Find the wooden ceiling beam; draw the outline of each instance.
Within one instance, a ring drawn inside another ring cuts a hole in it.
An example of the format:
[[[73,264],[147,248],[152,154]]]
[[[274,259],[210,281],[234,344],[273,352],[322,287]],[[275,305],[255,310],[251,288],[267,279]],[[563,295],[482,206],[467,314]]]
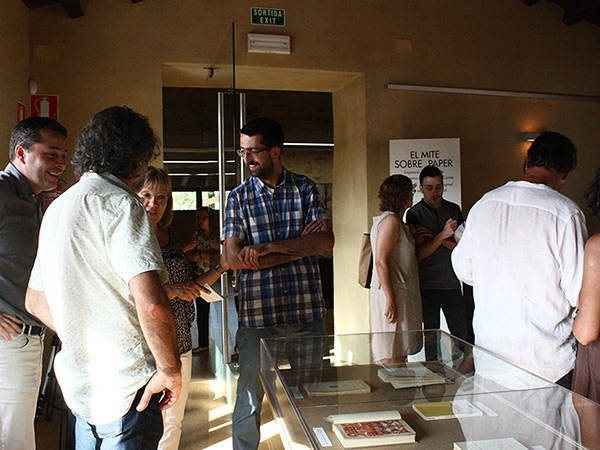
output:
[[[532,6],[540,1],[541,0],[523,0],[523,3],[529,6]]]
[[[563,16],[562,22],[566,25],[572,25],[576,23],[585,18],[586,14],[592,10],[596,8],[600,8],[600,0],[581,0],[576,2],[571,6],[564,6],[565,10]]]
[[[84,12],[80,0],[59,0],[65,10],[69,15],[73,19],[84,16]]]
[[[21,0],[28,8],[33,9],[41,8],[42,7],[57,4],[61,4],[71,19],[75,19],[84,15],[84,12],[80,0]]]

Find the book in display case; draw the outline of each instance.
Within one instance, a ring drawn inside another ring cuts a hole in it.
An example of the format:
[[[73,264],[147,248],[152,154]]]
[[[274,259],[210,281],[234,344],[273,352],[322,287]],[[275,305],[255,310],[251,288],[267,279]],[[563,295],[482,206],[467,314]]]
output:
[[[381,347],[381,334],[362,334],[261,340],[261,379],[284,445],[288,449],[398,448],[407,449],[577,449],[598,448],[600,440],[600,406],[559,386],[511,364],[484,350],[460,340],[440,330],[420,330],[401,333],[407,336],[390,336],[389,342],[429,342],[435,342],[437,349],[436,359],[427,358],[423,349],[384,366],[373,358],[373,341],[377,338],[377,349]]]

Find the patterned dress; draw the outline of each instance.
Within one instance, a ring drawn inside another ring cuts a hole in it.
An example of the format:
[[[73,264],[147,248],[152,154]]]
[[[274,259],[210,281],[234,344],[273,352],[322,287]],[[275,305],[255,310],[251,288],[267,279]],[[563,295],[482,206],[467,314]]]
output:
[[[168,271],[168,284],[173,283],[194,280],[197,275],[195,267],[185,256],[181,244],[173,230],[169,228],[168,232],[169,238],[168,244],[161,248],[163,259]],[[195,317],[194,301],[186,301],[176,297],[171,300],[176,328],[179,353],[182,354],[186,353],[192,349],[192,339],[190,330]]]

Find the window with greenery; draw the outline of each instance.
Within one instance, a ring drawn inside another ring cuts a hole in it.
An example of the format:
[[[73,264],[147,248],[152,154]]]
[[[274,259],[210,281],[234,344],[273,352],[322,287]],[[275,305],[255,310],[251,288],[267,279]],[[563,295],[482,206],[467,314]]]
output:
[[[195,211],[197,208],[197,199],[196,192],[192,191],[173,191],[173,208],[175,211],[186,210],[191,210]]]

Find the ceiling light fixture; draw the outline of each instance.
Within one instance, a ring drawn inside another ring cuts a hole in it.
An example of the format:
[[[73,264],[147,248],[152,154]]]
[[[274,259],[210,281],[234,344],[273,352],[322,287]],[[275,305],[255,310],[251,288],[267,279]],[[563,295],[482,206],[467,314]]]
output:
[[[261,53],[290,54],[291,50],[290,40],[290,36],[282,35],[276,35],[258,34],[248,33],[248,52]]]

